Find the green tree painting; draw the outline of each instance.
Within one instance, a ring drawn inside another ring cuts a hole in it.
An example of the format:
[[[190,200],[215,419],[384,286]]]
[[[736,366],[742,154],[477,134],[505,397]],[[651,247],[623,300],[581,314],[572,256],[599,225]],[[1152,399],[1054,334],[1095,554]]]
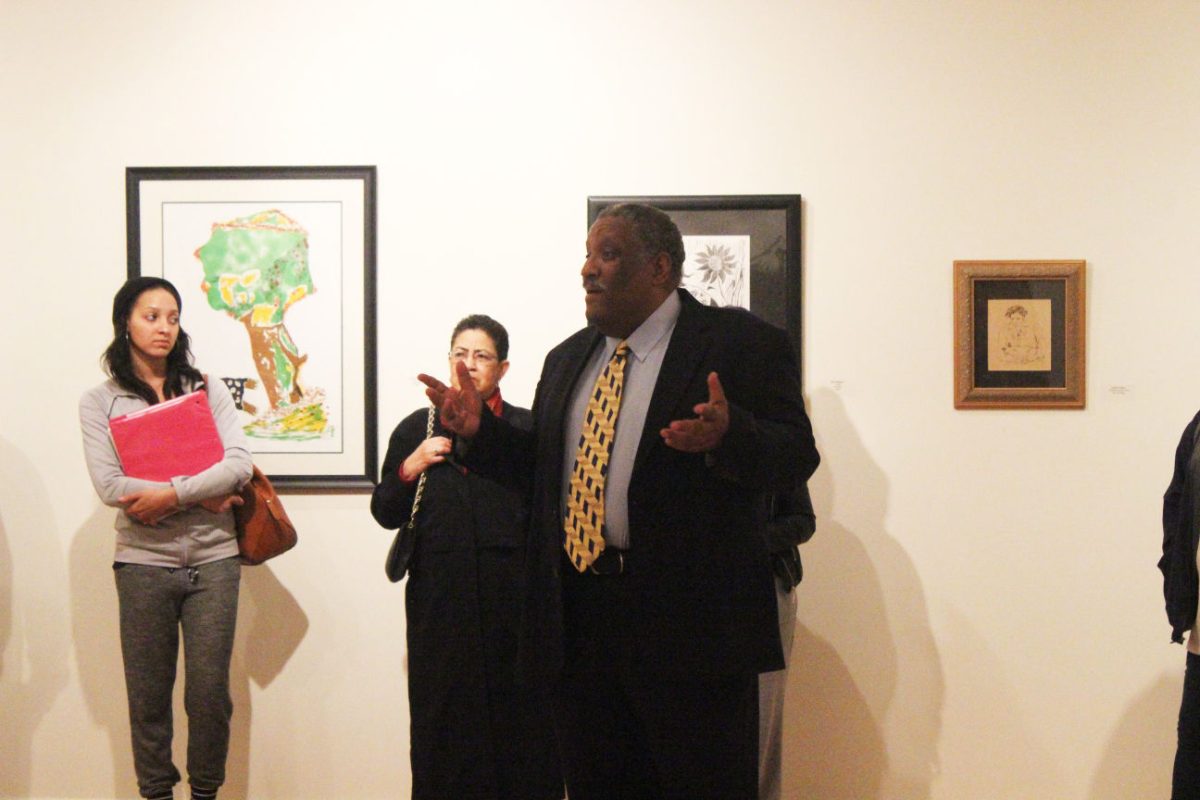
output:
[[[247,434],[261,438],[284,439],[312,439],[326,433],[327,421],[323,390],[302,385],[301,370],[308,357],[300,353],[285,324],[287,309],[316,291],[308,265],[308,233],[300,224],[278,210],[267,210],[229,221],[213,223],[210,239],[194,252],[204,270],[203,290],[211,307],[242,323],[248,335],[251,356],[271,408],[246,426]]]

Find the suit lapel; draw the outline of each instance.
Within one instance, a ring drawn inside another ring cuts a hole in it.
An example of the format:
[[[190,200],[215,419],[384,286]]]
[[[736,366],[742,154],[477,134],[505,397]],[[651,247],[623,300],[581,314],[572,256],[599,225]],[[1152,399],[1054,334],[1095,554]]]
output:
[[[577,335],[575,340],[565,346],[550,374],[546,376],[546,391],[544,417],[542,440],[548,446],[547,455],[556,453],[561,461],[564,447],[563,436],[565,418],[575,386],[592,350],[603,338],[599,331],[589,328]]]
[[[701,306],[687,291],[680,289],[681,309],[666,352],[650,402],[635,462],[635,470],[641,466],[656,443],[661,441],[659,431],[671,422],[678,406],[704,360],[711,344],[710,326]]]

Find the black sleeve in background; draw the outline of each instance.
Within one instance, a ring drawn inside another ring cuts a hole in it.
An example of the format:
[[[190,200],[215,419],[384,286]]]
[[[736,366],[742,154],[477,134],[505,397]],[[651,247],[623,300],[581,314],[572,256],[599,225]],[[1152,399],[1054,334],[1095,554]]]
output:
[[[399,477],[398,470],[402,463],[425,438],[425,430],[427,409],[421,409],[404,419],[392,433],[382,468],[379,482],[373,491],[370,508],[372,515],[381,526],[387,529],[397,529],[406,524],[410,516],[417,482],[405,483]]]
[[[773,553],[779,553],[808,541],[815,532],[815,515],[807,485],[802,483],[792,490],[776,493],[771,496],[765,532],[768,548]]]

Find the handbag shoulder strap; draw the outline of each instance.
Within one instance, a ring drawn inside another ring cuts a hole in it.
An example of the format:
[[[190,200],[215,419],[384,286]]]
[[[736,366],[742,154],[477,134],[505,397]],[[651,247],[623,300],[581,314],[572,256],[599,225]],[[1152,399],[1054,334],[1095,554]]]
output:
[[[406,526],[407,529],[411,530],[415,527],[416,519],[427,477],[428,469],[425,469],[419,477],[415,494],[410,518]],[[432,436],[433,432],[436,413],[436,407],[431,404],[427,415],[426,434],[425,438],[428,439]]]

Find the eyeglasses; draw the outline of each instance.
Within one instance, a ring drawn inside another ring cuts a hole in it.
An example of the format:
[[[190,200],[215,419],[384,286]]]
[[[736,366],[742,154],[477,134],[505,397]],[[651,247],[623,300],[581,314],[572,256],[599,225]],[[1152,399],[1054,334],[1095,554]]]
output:
[[[476,363],[482,366],[488,366],[497,362],[498,358],[495,354],[482,350],[470,351],[464,348],[456,348],[450,352],[450,358],[452,362],[456,362],[465,361],[473,359]]]

